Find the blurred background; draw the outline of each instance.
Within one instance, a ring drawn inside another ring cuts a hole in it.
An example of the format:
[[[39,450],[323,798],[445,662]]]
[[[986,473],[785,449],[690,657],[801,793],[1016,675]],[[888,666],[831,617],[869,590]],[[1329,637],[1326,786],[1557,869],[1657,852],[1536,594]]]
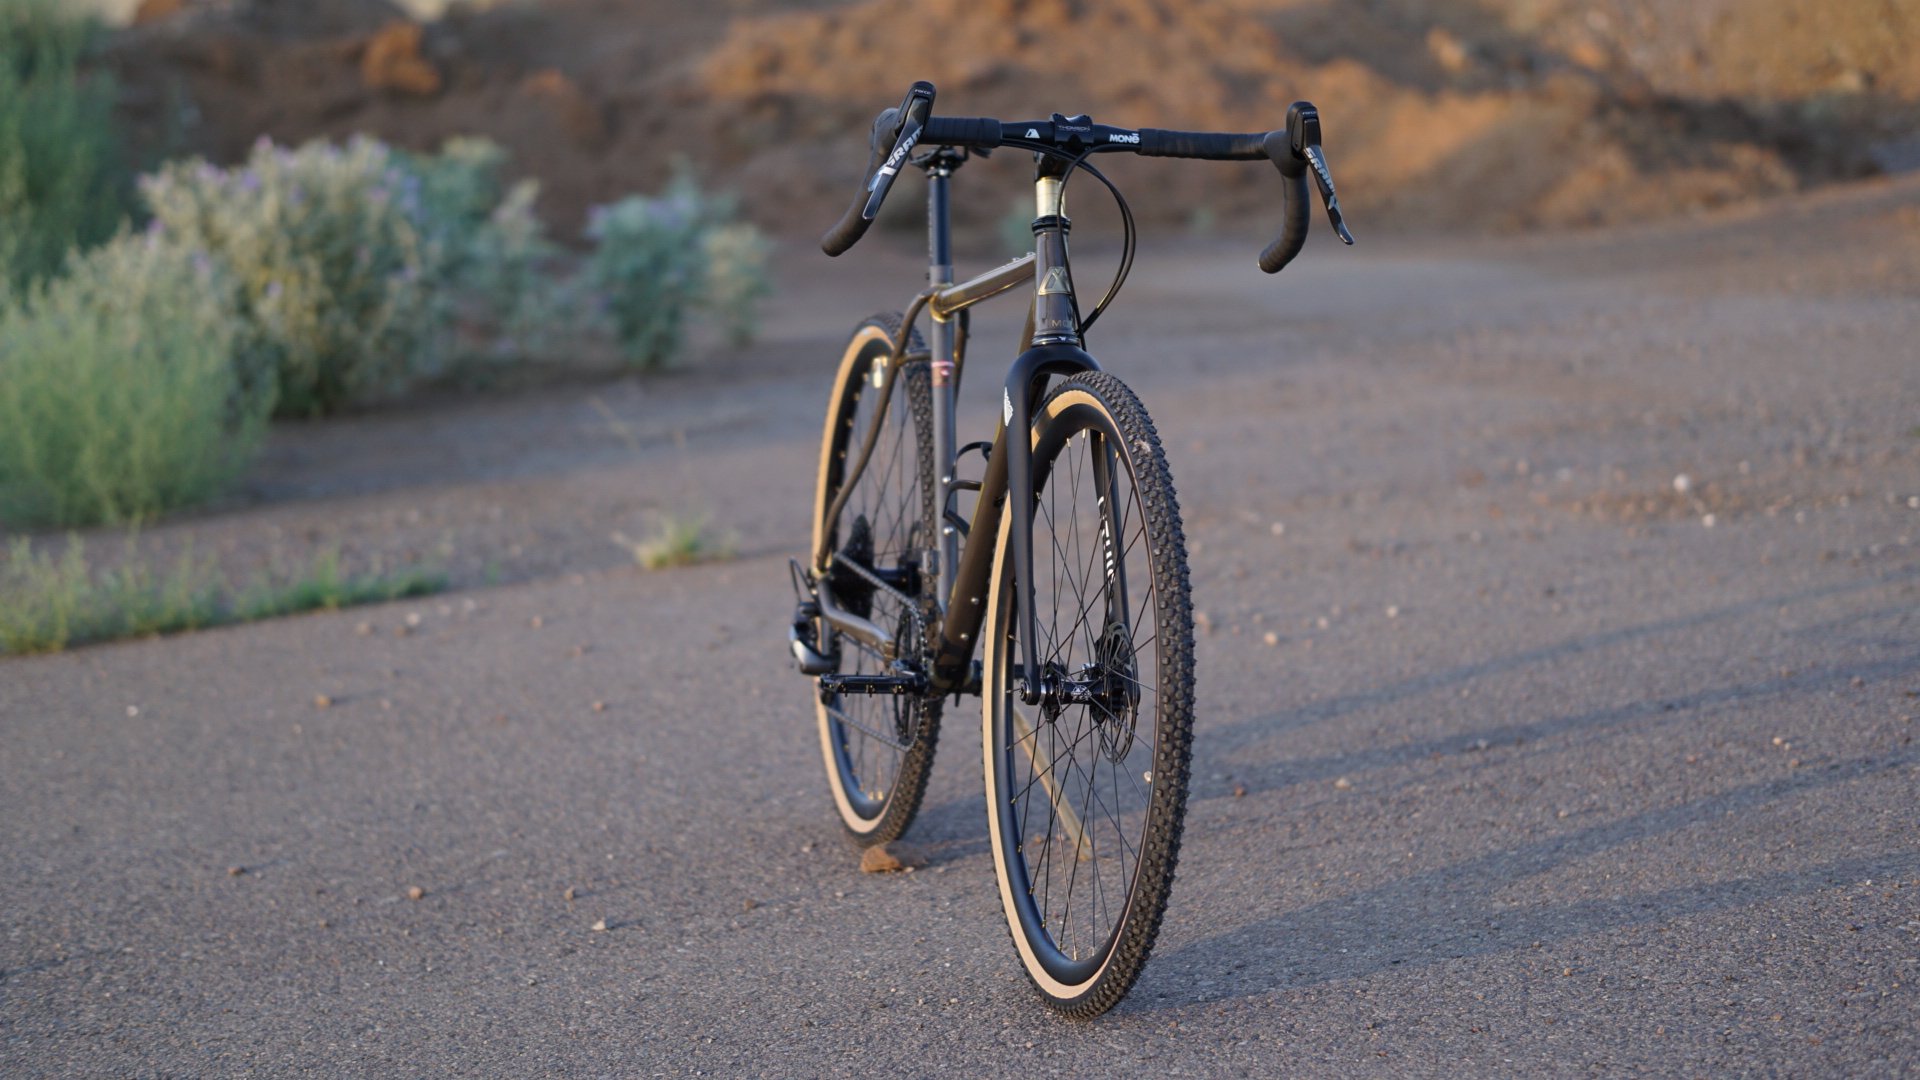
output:
[[[916,76],[936,82],[944,111],[1016,119],[1057,109],[1133,126],[1266,131],[1302,96],[1322,104],[1331,153],[1361,221],[1422,229],[1578,227],[1674,214],[1920,165],[1920,10],[1911,0],[1701,0],[1683,5],[1639,0],[1208,0],[931,0],[672,3],[664,0],[144,0],[113,0],[104,9],[124,25],[102,60],[121,82],[120,114],[136,130],[231,160],[263,132],[286,143],[362,130],[423,150],[454,134],[485,134],[509,150],[512,172],[543,181],[542,214],[567,227],[584,219],[585,207],[661,183],[676,153],[739,189],[759,223],[828,221],[844,200],[870,116]],[[1271,199],[1267,176],[1194,167],[1161,192],[1160,213],[1219,217]],[[1005,208],[974,183],[961,188],[972,221],[995,217]]]
[[[229,541],[216,560],[180,549],[161,517],[390,487],[393,460],[428,478],[534,467],[450,417],[433,439],[344,421],[322,431],[290,423],[479,391],[622,379],[694,366],[800,371],[839,331],[802,330],[795,312],[828,308],[790,285],[839,286],[812,248],[860,175],[871,117],[918,77],[939,85],[939,112],[1018,119],[1084,111],[1121,126],[1250,131],[1274,128],[1297,97],[1320,104],[1330,159],[1356,232],[1394,242],[1580,233],[1727,212],[1920,167],[1920,0],[1703,0],[1690,4],[1556,0],[1111,0],[715,0],[0,0],[0,526],[15,535],[0,572],[17,592],[13,651],[546,572],[579,563],[547,542],[388,525],[331,542]],[[1108,163],[1156,243],[1249,243],[1273,230],[1277,186],[1268,169],[1115,157]],[[954,197],[962,253],[996,260],[1028,249],[1026,155],[1006,152],[970,166]],[[176,571],[143,577],[75,631],[59,600],[118,561],[65,540],[65,529],[148,527],[144,560],[183,558]],[[693,510],[658,511],[612,518],[636,553],[714,551]],[[916,195],[891,200],[872,248],[912,252],[924,218]],[[1118,218],[1091,193],[1075,202],[1076,246],[1108,258]],[[626,453],[649,422],[599,397],[590,407]],[[790,339],[751,350],[770,302]],[[537,435],[550,416],[506,418],[561,461],[573,459]]]

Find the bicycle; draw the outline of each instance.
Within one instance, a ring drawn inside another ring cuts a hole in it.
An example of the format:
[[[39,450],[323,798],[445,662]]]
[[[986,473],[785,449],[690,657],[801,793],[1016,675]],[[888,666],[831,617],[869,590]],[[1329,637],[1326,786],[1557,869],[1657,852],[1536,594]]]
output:
[[[842,255],[864,235],[901,171],[918,167],[928,178],[930,281],[902,313],[872,316],[858,325],[842,355],[826,414],[809,563],[790,562],[797,601],[789,642],[796,668],[817,680],[817,719],[831,794],[845,829],[860,846],[896,840],[910,825],[924,796],[945,698],[980,695],[990,843],[1010,935],[1029,979],[1051,1007],[1073,1016],[1096,1017],[1125,997],[1147,961],[1169,897],[1185,808],[1193,722],[1193,636],[1185,542],[1171,478],[1155,427],[1133,393],[1083,349],[1085,335],[1124,285],[1135,252],[1135,222],[1123,195],[1088,159],[1099,153],[1272,162],[1284,178],[1284,231],[1259,257],[1260,269],[1276,274],[1302,249],[1310,217],[1305,176],[1311,171],[1335,231],[1351,245],[1320,144],[1319,114],[1309,102],[1294,103],[1283,129],[1249,135],[1106,127],[1083,115],[1030,122],[931,116],[936,89],[923,81],[873,122],[865,180],[851,207],[821,241],[827,256]],[[954,283],[947,186],[962,162],[1004,147],[1032,150],[1035,160],[1035,251],[966,282]],[[1020,352],[1002,385],[1000,426],[993,439],[955,448],[954,401],[964,368],[971,307],[1034,281]],[[1089,316],[1081,317],[1068,254],[1064,188],[1082,170],[1100,180],[1116,198],[1125,232],[1118,273]],[[983,458],[979,480],[958,479],[959,463],[974,452]],[[958,509],[960,492],[974,493],[970,515]],[[928,312],[930,343],[914,325]]]

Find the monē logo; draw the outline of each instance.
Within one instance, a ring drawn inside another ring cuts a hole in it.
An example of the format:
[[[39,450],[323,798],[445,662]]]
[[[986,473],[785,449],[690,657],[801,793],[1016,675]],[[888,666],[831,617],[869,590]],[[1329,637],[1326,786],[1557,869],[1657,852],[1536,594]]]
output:
[[[1109,132],[1109,143],[1116,143],[1139,144],[1141,140],[1138,132]]]

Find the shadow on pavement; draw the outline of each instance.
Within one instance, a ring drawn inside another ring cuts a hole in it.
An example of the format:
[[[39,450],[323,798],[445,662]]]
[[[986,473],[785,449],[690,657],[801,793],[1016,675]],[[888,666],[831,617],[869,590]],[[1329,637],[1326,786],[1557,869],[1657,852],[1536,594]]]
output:
[[[1157,958],[1159,999],[1138,995],[1132,1007],[1146,1011],[1263,994],[1506,951],[1630,926],[1743,907],[1786,896],[1805,894],[1836,883],[1920,872],[1920,851],[1852,858],[1807,869],[1696,884],[1559,905],[1511,906],[1492,900],[1492,894],[1521,879],[1553,871],[1571,862],[1822,788],[1906,767],[1906,761],[1863,758],[1784,778],[1753,783],[1698,800],[1647,811],[1574,832],[1494,852],[1238,927]]]

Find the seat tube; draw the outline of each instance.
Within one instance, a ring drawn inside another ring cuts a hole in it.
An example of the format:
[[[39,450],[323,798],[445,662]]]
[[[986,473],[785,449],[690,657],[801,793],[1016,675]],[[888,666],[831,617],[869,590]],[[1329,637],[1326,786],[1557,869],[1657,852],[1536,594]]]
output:
[[[956,365],[954,323],[935,314],[931,321],[931,372],[936,491],[935,500],[939,516],[937,537],[928,539],[938,553],[938,596],[942,604],[951,593],[958,560],[958,535],[945,519],[953,489],[956,440],[954,430]],[[952,167],[938,157],[927,168],[928,186],[929,286],[938,287],[952,284],[954,269],[952,265],[949,189]]]

